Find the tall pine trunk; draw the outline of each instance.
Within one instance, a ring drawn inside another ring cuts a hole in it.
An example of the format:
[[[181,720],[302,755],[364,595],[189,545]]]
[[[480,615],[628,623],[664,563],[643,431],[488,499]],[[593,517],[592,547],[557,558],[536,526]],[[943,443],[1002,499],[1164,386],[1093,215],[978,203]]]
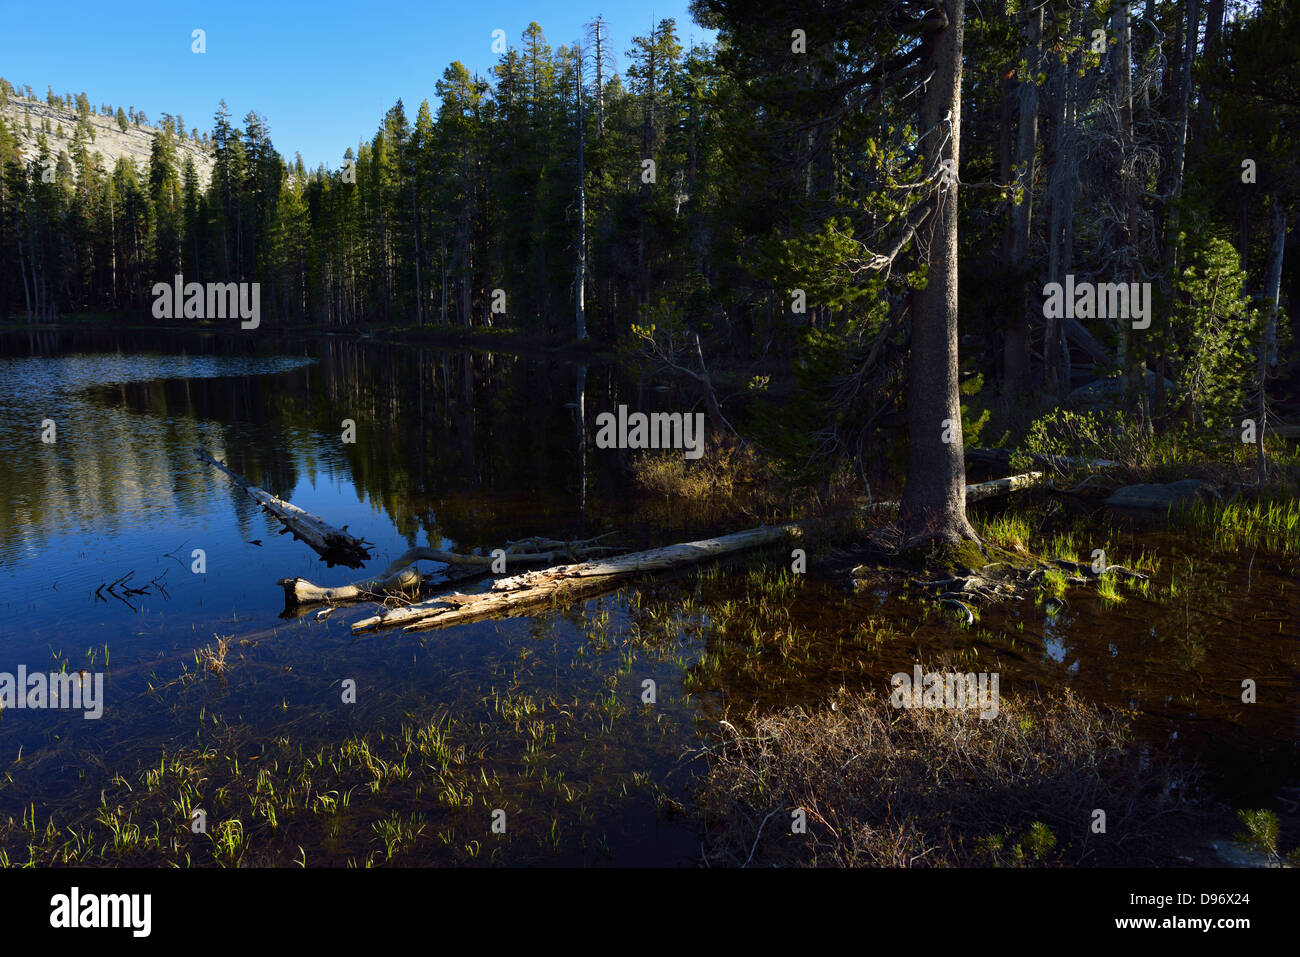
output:
[[[936,6],[946,15],[946,23],[927,31],[922,42],[922,76],[932,77],[920,104],[920,126],[927,171],[947,167],[951,175],[941,176],[930,200],[933,207],[917,232],[917,249],[928,269],[926,286],[912,293],[911,349],[907,373],[908,473],[900,504],[900,518],[906,545],[948,544],[977,538],[965,515],[965,476],[960,411],[958,351],[958,234],[957,173],[960,155],[961,84],[965,0],[944,0]]]

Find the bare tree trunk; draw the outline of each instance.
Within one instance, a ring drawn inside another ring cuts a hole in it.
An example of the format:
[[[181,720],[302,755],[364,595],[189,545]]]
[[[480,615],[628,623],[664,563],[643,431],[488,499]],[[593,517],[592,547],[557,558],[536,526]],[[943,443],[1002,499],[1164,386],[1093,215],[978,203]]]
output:
[[[441,325],[447,325],[447,307],[448,303],[447,288],[447,268],[446,264],[447,250],[447,246],[445,232],[440,237],[441,290]]]
[[[596,58],[596,68],[595,85],[598,127],[598,137],[603,137],[605,119],[603,97],[604,47],[606,27],[602,17],[596,16],[593,33],[595,42]]]
[[[577,56],[577,103],[578,141],[578,166],[579,230],[576,287],[576,315],[577,339],[582,340],[587,337],[585,316],[586,250],[585,160],[584,121],[582,90],[583,77],[582,64],[582,50],[579,45]]]
[[[417,289],[417,323],[421,328],[424,324],[423,313],[424,302],[423,298],[420,263],[421,255],[420,232],[416,200],[415,178],[416,174],[413,169],[411,191],[413,237],[415,249],[415,277]]]
[[[18,261],[19,271],[22,278],[26,309],[29,321],[33,318],[32,297],[29,288],[27,273],[23,262],[24,256],[21,236],[19,235],[17,239]]]
[[[1027,10],[1021,22],[1025,41],[1024,54],[1028,69],[1018,88],[1019,111],[1015,158],[1015,167],[1018,184],[1023,193],[1012,208],[1011,225],[1010,264],[1021,271],[1027,262],[1032,223],[1033,188],[1038,140],[1038,94],[1037,79],[1044,14],[1040,5],[1036,10]],[[1029,311],[1032,301],[1030,285],[1026,283],[1015,306],[1004,341],[1003,394],[1009,402],[1024,394],[1028,384]]]
[[[947,20],[926,32],[922,41],[922,75],[931,78],[920,104],[920,127],[927,170],[937,174],[946,168],[929,200],[936,205],[917,233],[918,254],[927,267],[926,287],[913,291],[911,344],[907,380],[907,396],[909,432],[907,477],[900,503],[900,519],[905,540],[910,546],[978,539],[965,515],[965,475],[960,413],[957,311],[958,301],[958,270],[957,175],[960,157],[961,79],[965,0],[942,0],[937,6]]]
[[[1272,211],[1269,262],[1264,291],[1264,298],[1267,311],[1265,325],[1261,339],[1258,358],[1258,400],[1256,430],[1258,481],[1262,483],[1267,475],[1267,468],[1264,443],[1267,420],[1267,383],[1271,367],[1276,364],[1276,331],[1287,224],[1287,212],[1277,195],[1271,195],[1270,200]]]
[[[1171,294],[1170,283],[1178,267],[1180,250],[1179,239],[1181,220],[1179,201],[1182,191],[1190,116],[1191,87],[1193,82],[1192,69],[1194,62],[1200,13],[1200,0],[1189,0],[1178,85],[1177,135],[1170,164],[1171,176],[1168,192],[1164,232],[1164,264],[1163,273],[1167,298]],[[1162,411],[1167,401],[1165,383],[1170,345],[1170,330],[1168,320],[1160,324],[1158,352],[1156,358],[1156,407]]]
[[[1123,279],[1134,283],[1140,278],[1137,227],[1137,186],[1131,166],[1135,147],[1133,129],[1132,78],[1132,45],[1129,0],[1120,0],[1114,8],[1112,23],[1118,39],[1113,52],[1112,66],[1115,79],[1114,95],[1119,127],[1123,227],[1121,231],[1121,246],[1128,260]],[[1146,388],[1137,349],[1130,342],[1131,326],[1126,317],[1117,320],[1117,358],[1121,373],[1121,387],[1126,398],[1137,388],[1142,407],[1146,408]]]
[[[1078,65],[1076,56],[1058,66],[1055,87],[1059,100],[1056,106],[1049,194],[1051,207],[1048,243],[1048,272],[1050,281],[1063,283],[1065,273],[1071,268],[1074,207],[1073,202],[1077,184],[1078,144],[1075,129],[1076,110],[1074,105],[1075,75]],[[1068,347],[1063,345],[1064,333],[1060,320],[1048,317],[1044,319],[1043,351],[1045,384],[1049,392],[1062,395],[1067,391],[1070,383],[1069,373],[1063,369],[1062,356],[1068,357]],[[1076,29],[1081,21],[1075,14],[1072,18],[1072,29]]]

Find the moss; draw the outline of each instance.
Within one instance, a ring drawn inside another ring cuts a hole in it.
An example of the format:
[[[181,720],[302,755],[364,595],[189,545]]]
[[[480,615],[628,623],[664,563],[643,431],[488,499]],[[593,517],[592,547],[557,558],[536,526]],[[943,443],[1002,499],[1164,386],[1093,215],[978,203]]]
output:
[[[989,548],[974,540],[957,543],[938,545],[926,550],[920,550],[921,554],[917,556],[925,567],[952,573],[968,574],[981,568],[991,560]]]

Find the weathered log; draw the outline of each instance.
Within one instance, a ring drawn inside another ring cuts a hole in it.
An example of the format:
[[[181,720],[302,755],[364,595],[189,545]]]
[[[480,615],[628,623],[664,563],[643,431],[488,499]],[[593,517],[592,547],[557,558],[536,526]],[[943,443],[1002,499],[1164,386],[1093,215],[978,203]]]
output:
[[[355,568],[359,567],[371,557],[366,543],[327,523],[321,518],[275,496],[256,486],[199,447],[193,450],[197,458],[219,469],[265,509],[270,512],[297,538],[305,542],[324,558],[329,565],[340,564]]]
[[[1043,483],[1043,472],[1029,472],[965,486],[966,503],[970,504],[981,500],[1038,486]],[[897,507],[897,501],[882,501],[871,503],[862,507],[864,511],[885,511]]]
[[[965,491],[966,504],[1040,485],[1043,480],[1043,473],[1035,471],[1006,477],[966,486]]]
[[[362,582],[331,587],[318,586],[302,578],[282,579],[276,582],[285,589],[286,607],[319,602],[343,602],[410,593],[417,590],[425,579],[413,564],[419,560],[429,560],[460,568],[462,573],[444,573],[448,579],[461,580],[485,573],[497,559],[490,554],[486,556],[453,552],[418,545],[407,550],[378,575]],[[617,547],[594,544],[615,532],[584,540],[569,542],[534,537],[508,543],[502,551],[508,564],[554,564],[561,561],[577,562],[603,552],[618,551]],[[549,551],[535,551],[546,547]]]
[[[764,526],[716,538],[663,547],[596,561],[554,567],[500,579],[487,591],[477,594],[451,594],[436,596],[422,603],[384,610],[377,615],[357,621],[351,626],[354,631],[402,625],[407,632],[470,622],[504,613],[513,614],[554,599],[570,600],[603,591],[634,574],[683,566],[728,554],[778,542],[788,535],[799,536],[812,526],[809,521],[776,526]]]
[[[302,578],[281,579],[276,583],[284,588],[286,607],[323,602],[341,602],[369,598],[379,598],[392,595],[407,594],[417,591],[424,580],[423,574],[413,564],[400,565],[395,573],[387,571],[376,577],[362,582],[332,587],[318,586]]]

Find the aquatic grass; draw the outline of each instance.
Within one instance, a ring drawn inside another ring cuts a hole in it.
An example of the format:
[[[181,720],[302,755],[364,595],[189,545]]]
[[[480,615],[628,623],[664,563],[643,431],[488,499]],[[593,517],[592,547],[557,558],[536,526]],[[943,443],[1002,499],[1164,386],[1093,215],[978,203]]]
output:
[[[413,812],[407,818],[394,812],[387,817],[375,822],[372,827],[379,839],[383,843],[386,860],[390,860],[399,852],[415,844],[427,827],[422,815]]]
[[[1184,511],[1182,522],[1186,529],[1200,536],[1219,552],[1235,552],[1257,550],[1280,556],[1300,556],[1300,499],[1292,498],[1197,502]]]
[[[1044,558],[1053,559],[1058,558],[1073,561],[1078,560],[1081,551],[1079,543],[1072,532],[1056,533],[1044,542],[1040,553]]]
[[[1105,575],[1098,579],[1096,585],[1096,592],[1104,607],[1109,609],[1119,605],[1124,601],[1125,597],[1120,590],[1117,577],[1110,575]]]
[[[236,817],[220,822],[213,832],[213,854],[219,862],[230,865],[238,864],[248,846],[248,838],[241,820]]]
[[[1041,587],[1050,597],[1059,599],[1063,598],[1068,588],[1068,577],[1063,570],[1055,568],[1045,569],[1041,581]]]

